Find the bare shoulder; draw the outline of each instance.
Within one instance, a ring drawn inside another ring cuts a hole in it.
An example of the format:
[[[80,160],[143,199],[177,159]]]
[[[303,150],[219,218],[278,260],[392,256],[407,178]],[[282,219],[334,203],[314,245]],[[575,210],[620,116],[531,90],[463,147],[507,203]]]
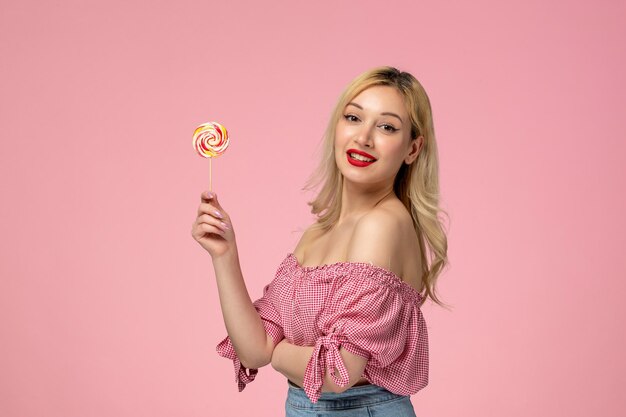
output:
[[[310,243],[317,239],[323,232],[320,228],[317,222],[308,226],[303,233],[293,252],[293,253],[299,260],[303,259],[304,252],[306,248],[310,245]]]
[[[411,216],[399,200],[395,200],[375,208],[370,212],[360,218],[354,228],[347,251],[348,262],[364,262],[373,264],[390,270],[401,278],[406,268],[406,263],[404,259],[407,243],[414,231]]]

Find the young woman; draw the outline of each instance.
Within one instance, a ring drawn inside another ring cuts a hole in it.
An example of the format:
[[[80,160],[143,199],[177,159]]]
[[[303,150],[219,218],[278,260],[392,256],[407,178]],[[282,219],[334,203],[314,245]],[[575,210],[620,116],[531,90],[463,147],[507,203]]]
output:
[[[232,221],[213,193],[203,193],[191,234],[212,256],[223,315],[228,335],[216,348],[220,355],[232,360],[240,392],[254,379],[260,368],[268,364],[288,378],[286,416],[306,416],[349,411],[350,415],[415,416],[410,397],[428,384],[428,334],[420,308],[428,296],[443,307],[435,292],[436,279],[447,262],[447,238],[437,214],[444,213],[439,207],[438,161],[430,102],[421,84],[410,74],[391,67],[379,67],[365,72],[351,82],[340,97],[327,127],[322,161],[307,185],[309,189],[321,185],[318,195],[310,204],[318,220],[305,231],[296,247],[279,266],[275,277],[263,290],[263,296],[252,303],[241,273]]]

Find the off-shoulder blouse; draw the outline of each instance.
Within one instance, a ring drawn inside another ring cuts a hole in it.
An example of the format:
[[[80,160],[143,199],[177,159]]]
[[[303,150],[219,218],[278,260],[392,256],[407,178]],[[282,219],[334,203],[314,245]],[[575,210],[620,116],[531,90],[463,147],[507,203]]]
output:
[[[337,386],[347,386],[350,377],[338,349],[342,346],[350,352],[368,359],[363,375],[369,382],[401,395],[415,394],[428,384],[428,337],[426,325],[420,307],[423,296],[391,271],[368,263],[352,262],[339,262],[318,266],[301,266],[293,253],[289,253],[279,266],[274,279],[263,288],[263,296],[254,302],[266,331],[277,345],[284,337],[290,343],[300,346],[314,346],[314,350],[306,368],[303,381],[304,390],[312,402],[316,403],[320,396],[325,373],[329,372]],[[218,355],[233,360],[236,380],[240,392],[255,379],[258,369],[246,369],[241,363],[228,336],[216,346]],[[340,373],[335,375],[335,366]]]

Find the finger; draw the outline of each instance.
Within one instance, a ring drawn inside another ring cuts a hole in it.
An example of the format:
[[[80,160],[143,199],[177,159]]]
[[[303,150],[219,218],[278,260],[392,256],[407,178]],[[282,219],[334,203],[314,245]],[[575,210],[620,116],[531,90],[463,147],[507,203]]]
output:
[[[215,206],[215,208],[221,212],[221,214],[225,214],[223,209],[219,201],[216,192],[206,191],[202,193],[201,194],[201,200],[203,203],[210,202]]]
[[[209,201],[214,198],[214,193],[209,191],[205,191],[201,193],[201,202]]]
[[[220,202],[219,202],[217,194],[213,192],[212,194],[213,194],[212,204],[214,204],[217,208],[217,209],[223,213],[224,213],[223,209],[221,206]]]
[[[202,225],[198,225],[203,232],[211,234],[216,234],[222,236],[225,234],[225,231],[215,226],[204,223],[200,224]]]
[[[197,215],[199,216],[205,213],[223,220],[227,217],[223,211],[218,210],[216,206],[208,203],[201,203],[198,209]]]
[[[199,216],[197,220],[198,225],[199,224],[208,224],[219,228],[224,231],[226,231],[231,228],[230,227],[226,222],[218,219],[212,216],[207,214],[202,214],[204,215]]]
[[[211,213],[218,209],[216,207],[209,203],[201,203],[198,207],[197,213],[198,217],[204,213]]]
[[[197,240],[204,237],[206,233],[218,234],[223,236],[226,232],[216,219],[209,217],[211,216],[206,215],[206,218],[202,219],[198,218],[192,225],[191,235]]]

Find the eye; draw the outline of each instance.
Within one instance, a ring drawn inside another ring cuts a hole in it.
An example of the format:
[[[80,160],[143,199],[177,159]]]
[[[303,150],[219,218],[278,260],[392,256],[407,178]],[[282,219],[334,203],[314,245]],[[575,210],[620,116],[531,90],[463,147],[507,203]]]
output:
[[[347,114],[349,115],[344,115],[344,118],[349,121],[354,121],[358,120],[358,117],[355,116],[351,114]],[[353,118],[355,119],[352,119]]]
[[[380,126],[384,127],[382,128],[385,130],[391,133],[392,133],[398,130],[399,129],[397,129],[391,125],[387,124],[385,124]]]

